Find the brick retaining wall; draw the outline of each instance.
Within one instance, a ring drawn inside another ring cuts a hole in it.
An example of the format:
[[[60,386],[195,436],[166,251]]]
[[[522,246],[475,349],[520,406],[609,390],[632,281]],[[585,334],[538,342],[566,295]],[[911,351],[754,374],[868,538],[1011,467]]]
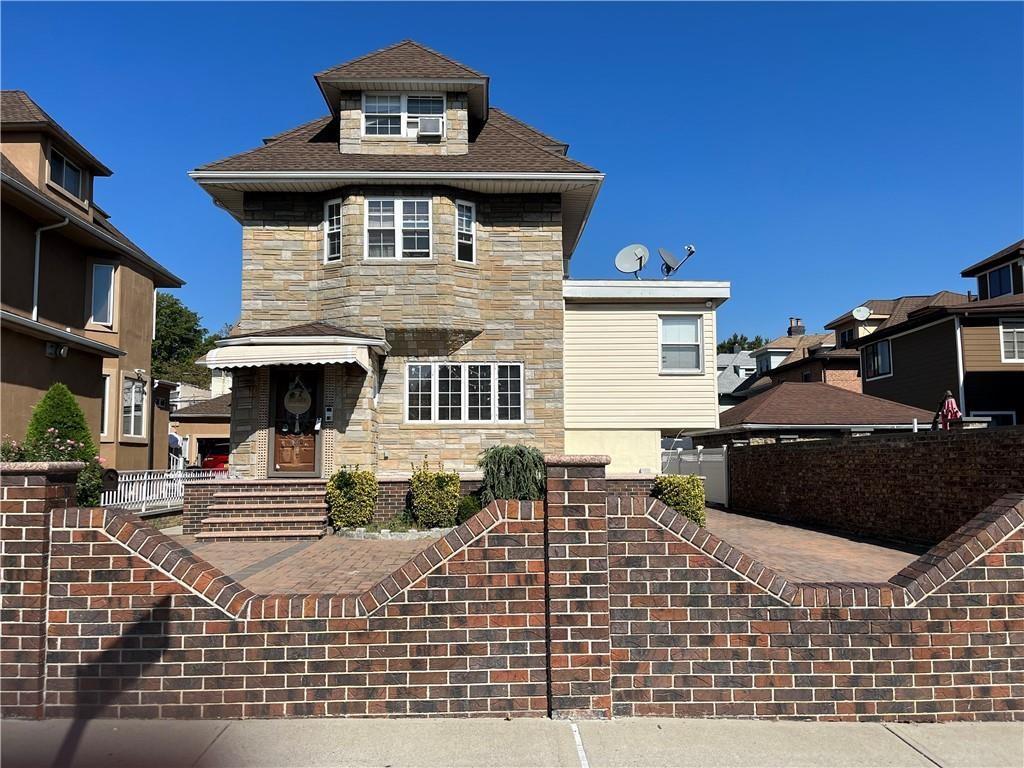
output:
[[[550,457],[548,502],[496,502],[365,593],[345,595],[257,595],[134,516],[110,510],[55,509],[40,515],[35,502],[67,494],[65,485],[35,487],[18,506],[4,501],[4,580],[18,585],[4,596],[4,716],[197,718],[378,715],[515,716],[742,716],[872,720],[1024,719],[1024,494],[1007,494],[890,581],[876,584],[794,584],[652,499],[606,495],[602,457]],[[9,567],[18,548],[50,555],[47,569]],[[46,639],[45,675],[38,648],[9,646],[9,637]],[[37,610],[48,593],[49,614]]]
[[[729,448],[730,509],[802,524],[842,530],[865,536],[930,545],[942,540],[982,509],[1006,493],[1024,491],[1024,426],[1002,428],[864,437],[839,441],[815,441]]]

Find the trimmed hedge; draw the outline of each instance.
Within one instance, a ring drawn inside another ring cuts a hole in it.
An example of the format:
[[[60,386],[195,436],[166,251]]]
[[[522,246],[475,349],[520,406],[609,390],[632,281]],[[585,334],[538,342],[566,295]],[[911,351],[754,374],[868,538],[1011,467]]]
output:
[[[379,491],[378,481],[372,471],[355,469],[342,469],[334,473],[327,482],[326,497],[330,519],[335,528],[363,527],[371,522]]]
[[[656,498],[702,527],[706,526],[705,493],[702,479],[696,475],[660,475],[655,478],[651,495]]]
[[[445,472],[443,466],[434,472],[425,460],[422,465],[415,468],[410,481],[412,500],[412,513],[419,525],[424,528],[451,527],[455,525],[460,501],[460,478],[456,472]]]

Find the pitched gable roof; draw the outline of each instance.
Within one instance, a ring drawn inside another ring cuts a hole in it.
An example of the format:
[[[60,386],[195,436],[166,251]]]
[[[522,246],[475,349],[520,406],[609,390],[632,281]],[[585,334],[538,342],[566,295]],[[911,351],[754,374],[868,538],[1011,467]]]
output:
[[[198,401],[188,406],[174,411],[170,416],[171,421],[180,420],[229,419],[231,412],[232,396],[230,392],[223,395],[205,400]]]
[[[992,255],[968,267],[961,272],[961,276],[965,278],[974,277],[996,266],[1009,261],[1018,256],[1024,255],[1024,238],[1012,244]]]
[[[93,175],[104,176],[112,176],[112,171],[102,163],[74,138],[55,120],[51,117],[23,90],[2,90],[0,94],[0,126],[5,131],[14,131],[37,130],[54,134],[90,166]]]
[[[821,383],[783,382],[721,413],[720,422],[722,428],[748,424],[793,426],[808,425],[835,425],[910,424],[916,417],[920,423],[929,423],[933,414],[917,408]]]
[[[317,80],[341,78],[364,79],[372,78],[387,79],[438,79],[483,78],[487,76],[417,42],[408,39],[329,68],[316,74]]]

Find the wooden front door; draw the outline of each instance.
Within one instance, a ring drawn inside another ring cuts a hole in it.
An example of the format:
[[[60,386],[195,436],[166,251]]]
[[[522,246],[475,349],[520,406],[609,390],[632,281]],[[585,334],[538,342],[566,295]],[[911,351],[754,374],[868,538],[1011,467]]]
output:
[[[320,372],[318,368],[279,369],[274,372],[273,403],[274,420],[273,471],[279,473],[312,474],[317,472],[317,457]]]

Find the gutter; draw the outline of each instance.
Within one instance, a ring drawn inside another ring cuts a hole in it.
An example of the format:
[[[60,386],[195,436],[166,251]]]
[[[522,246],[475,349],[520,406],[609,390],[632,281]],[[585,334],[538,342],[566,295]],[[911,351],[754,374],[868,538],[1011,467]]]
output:
[[[108,357],[123,357],[127,353],[117,348],[79,335],[67,330],[62,330],[5,310],[0,310],[0,318],[5,323],[9,323],[39,333],[46,335],[91,351],[98,352]]]
[[[41,252],[41,234],[46,231],[57,229],[66,226],[70,220],[66,215],[61,222],[37,228],[35,232],[34,251],[33,288],[33,298],[32,321],[38,321],[38,306]]]

